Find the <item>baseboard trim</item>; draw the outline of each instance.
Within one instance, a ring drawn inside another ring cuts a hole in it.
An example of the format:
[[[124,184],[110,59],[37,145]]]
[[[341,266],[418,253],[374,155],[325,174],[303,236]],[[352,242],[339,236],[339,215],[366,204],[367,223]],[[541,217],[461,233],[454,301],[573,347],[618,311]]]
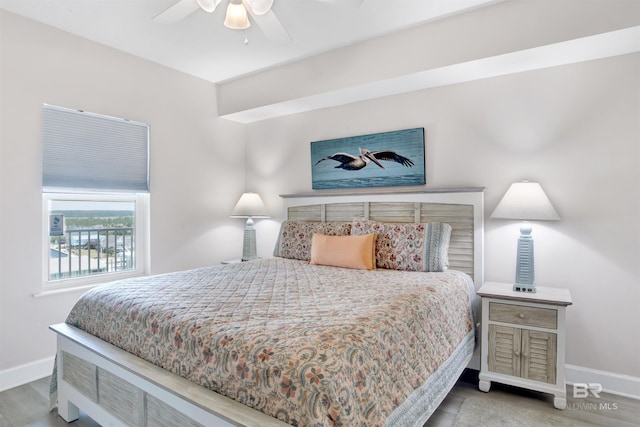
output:
[[[640,378],[631,376],[625,375],[567,364],[565,366],[565,379],[567,384],[572,385],[578,383],[595,383],[602,385],[602,391],[614,395],[640,400]],[[479,371],[479,357],[474,356],[466,368]]]
[[[596,383],[602,385],[602,391],[611,394],[640,400],[640,378],[626,375],[619,374],[566,364],[565,367],[565,376],[567,384],[586,383]]]
[[[51,375],[53,369],[55,357],[51,357],[43,359],[5,370],[0,372],[0,392],[23,385],[28,383],[45,377]]]

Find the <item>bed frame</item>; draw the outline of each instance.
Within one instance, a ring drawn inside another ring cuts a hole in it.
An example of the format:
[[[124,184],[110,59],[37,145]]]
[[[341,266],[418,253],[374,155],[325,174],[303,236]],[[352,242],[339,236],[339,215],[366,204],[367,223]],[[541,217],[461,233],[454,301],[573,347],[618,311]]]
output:
[[[186,380],[67,324],[58,324],[50,327],[57,335],[57,362],[58,414],[68,422],[78,419],[80,410],[102,425],[119,426],[162,426],[167,427],[210,426],[241,426],[272,427],[288,425],[272,417]],[[477,290],[483,282],[483,188],[461,188],[381,191],[362,193],[347,192],[282,195],[286,217],[291,220],[310,221],[350,221],[356,216],[384,222],[420,222],[439,221],[448,223],[453,227],[449,253],[450,269],[462,270],[472,276]]]

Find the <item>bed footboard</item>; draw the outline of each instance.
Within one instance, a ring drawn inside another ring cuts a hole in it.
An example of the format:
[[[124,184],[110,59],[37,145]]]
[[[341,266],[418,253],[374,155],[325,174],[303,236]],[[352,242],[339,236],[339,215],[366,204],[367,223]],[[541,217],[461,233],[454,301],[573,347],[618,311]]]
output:
[[[160,425],[170,427],[235,426],[282,427],[288,425],[276,419],[188,381],[160,368],[67,324],[58,324],[50,327],[57,335],[57,377],[58,413],[67,423],[78,419],[80,409],[101,425],[128,426],[149,426]]]

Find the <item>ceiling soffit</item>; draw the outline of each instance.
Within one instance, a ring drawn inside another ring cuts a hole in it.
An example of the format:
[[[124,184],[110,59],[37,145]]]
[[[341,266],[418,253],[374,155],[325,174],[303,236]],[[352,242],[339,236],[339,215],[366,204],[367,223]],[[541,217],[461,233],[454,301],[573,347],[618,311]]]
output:
[[[251,75],[217,84],[218,116],[242,123],[249,123],[276,117],[468,81],[626,54],[640,51],[640,2],[616,2],[614,10],[608,2],[504,2],[386,36],[369,40]]]

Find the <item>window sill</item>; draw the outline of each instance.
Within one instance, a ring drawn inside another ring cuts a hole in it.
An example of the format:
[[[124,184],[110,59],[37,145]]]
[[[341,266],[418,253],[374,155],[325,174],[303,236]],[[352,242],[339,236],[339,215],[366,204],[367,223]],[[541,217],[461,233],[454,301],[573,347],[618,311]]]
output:
[[[97,286],[115,281],[120,280],[143,276],[145,274],[135,271],[128,274],[102,275],[104,276],[90,278],[82,283],[70,284],[72,283],[62,283],[55,285],[47,285],[40,290],[42,291],[32,294],[32,297],[37,298],[76,292],[85,292]]]
[[[74,292],[84,292],[93,288],[94,287],[99,285],[99,283],[94,283],[96,284],[92,284],[81,286],[77,286],[60,288],[50,289],[43,290],[37,293],[32,294],[32,297],[37,298],[63,294]]]

